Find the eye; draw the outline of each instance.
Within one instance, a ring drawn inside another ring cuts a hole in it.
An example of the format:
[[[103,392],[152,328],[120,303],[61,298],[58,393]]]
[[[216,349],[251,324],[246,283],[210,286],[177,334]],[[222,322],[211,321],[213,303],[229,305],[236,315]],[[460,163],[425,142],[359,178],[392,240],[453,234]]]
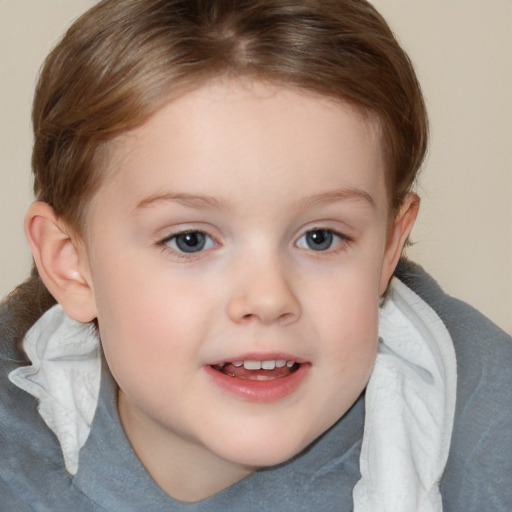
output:
[[[215,247],[216,244],[212,238],[204,232],[198,231],[187,231],[173,235],[165,239],[162,243],[165,245],[178,252],[185,253],[195,253]]]
[[[316,251],[325,251],[331,249],[347,238],[329,229],[314,229],[307,232],[302,236],[299,239],[296,244],[298,248],[310,249]]]

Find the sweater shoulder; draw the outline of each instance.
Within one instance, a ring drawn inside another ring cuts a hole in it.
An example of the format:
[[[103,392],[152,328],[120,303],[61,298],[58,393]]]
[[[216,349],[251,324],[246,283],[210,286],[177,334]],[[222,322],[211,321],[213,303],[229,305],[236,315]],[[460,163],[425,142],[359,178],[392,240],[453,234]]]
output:
[[[431,306],[446,326],[453,341],[457,360],[457,400],[451,446],[447,465],[441,487],[443,499],[444,510],[448,512],[474,512],[484,510],[508,512],[512,509],[512,488],[509,483],[512,472],[512,373],[512,338],[473,307],[445,293],[435,281],[418,266],[410,262],[401,261],[395,275]]]

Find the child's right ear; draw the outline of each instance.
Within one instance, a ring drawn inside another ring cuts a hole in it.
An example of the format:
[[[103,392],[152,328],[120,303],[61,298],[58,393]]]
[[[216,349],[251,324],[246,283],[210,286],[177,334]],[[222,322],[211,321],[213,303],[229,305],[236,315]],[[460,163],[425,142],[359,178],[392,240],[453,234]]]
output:
[[[83,245],[76,237],[72,237],[72,231],[64,221],[56,216],[52,207],[45,202],[35,201],[29,208],[25,218],[25,233],[41,278],[49,291],[70,317],[82,322],[90,321],[97,317],[87,254]]]

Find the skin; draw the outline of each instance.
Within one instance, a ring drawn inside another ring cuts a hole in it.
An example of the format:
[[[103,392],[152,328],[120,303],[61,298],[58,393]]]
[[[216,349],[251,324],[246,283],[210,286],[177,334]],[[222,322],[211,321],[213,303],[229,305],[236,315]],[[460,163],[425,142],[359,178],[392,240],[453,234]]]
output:
[[[348,410],[366,386],[376,354],[378,306],[415,219],[418,202],[409,197],[395,219],[390,222],[378,125],[345,104],[299,91],[257,82],[217,80],[168,103],[144,125],[120,137],[112,147],[110,175],[88,206],[86,235],[80,240],[43,203],[34,203],[27,217],[26,231],[45,283],[70,315],[84,322],[97,317],[106,360],[119,387],[118,407],[122,425],[139,458],[159,485],[169,494],[184,501],[196,501],[216,493],[262,467],[285,461],[305,448]],[[305,362],[306,374],[292,392],[276,400],[257,401],[234,395],[217,385],[207,370],[213,362],[265,357],[278,353]],[[185,231],[205,233],[205,248],[193,253],[180,252],[176,236]],[[319,251],[306,234],[321,229],[333,234],[331,245]]]

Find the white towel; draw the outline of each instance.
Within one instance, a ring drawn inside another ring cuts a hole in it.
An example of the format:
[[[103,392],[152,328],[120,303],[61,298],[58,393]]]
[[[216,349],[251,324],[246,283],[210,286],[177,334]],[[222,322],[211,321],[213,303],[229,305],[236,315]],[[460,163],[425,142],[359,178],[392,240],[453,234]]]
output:
[[[456,389],[456,361],[452,340],[446,328],[435,312],[418,296],[395,278],[389,290],[389,295],[380,312],[379,327],[380,344],[375,364],[366,392],[366,416],[360,462],[361,479],[354,489],[354,512],[437,512],[443,510],[439,484],[448,458],[455,409]]]
[[[60,305],[56,305],[46,312],[27,333],[23,343],[24,349],[33,365],[20,367],[10,373],[8,378],[16,385],[38,399],[38,411],[48,426],[55,434],[60,442],[66,467],[69,473],[77,474],[79,451],[86,442],[97,405],[101,375],[101,357],[97,332],[92,324],[83,324],[72,319],[66,314]]]

